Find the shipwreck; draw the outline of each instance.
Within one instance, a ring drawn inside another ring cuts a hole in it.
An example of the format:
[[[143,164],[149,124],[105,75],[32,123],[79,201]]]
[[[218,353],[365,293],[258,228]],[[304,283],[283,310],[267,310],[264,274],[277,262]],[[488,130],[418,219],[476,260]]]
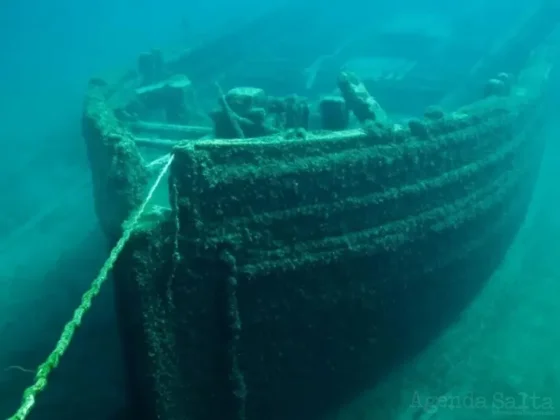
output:
[[[484,55],[474,54],[458,80],[439,80],[431,59],[401,57],[397,76],[366,78],[341,64],[363,54],[380,34],[363,32],[343,45],[323,44],[314,58],[276,46],[270,50],[286,52],[281,61],[296,95],[283,94],[285,87],[272,82],[278,59],[263,66],[266,56],[259,36],[246,36],[253,31],[269,31],[271,15],[228,35],[169,58],[159,50],[140,55],[137,69],[116,80],[91,80],[84,106],[83,129],[91,167],[97,216],[111,246],[123,233],[123,223],[140,204],[163,165],[168,162],[167,187],[156,191],[152,207],[142,216],[113,271],[119,323],[126,357],[131,419],[253,420],[320,419],[376,382],[394,366],[417,353],[463,310],[500,262],[525,216],[539,168],[545,142],[539,132],[547,115],[545,99],[556,56],[559,13],[553,2],[544,2],[512,32]],[[233,39],[247,39],[246,49],[226,54],[223,47]],[[248,54],[261,65],[261,73],[243,64]],[[295,28],[309,21],[301,14],[291,14]],[[438,55],[458,48],[452,42],[438,46]]]

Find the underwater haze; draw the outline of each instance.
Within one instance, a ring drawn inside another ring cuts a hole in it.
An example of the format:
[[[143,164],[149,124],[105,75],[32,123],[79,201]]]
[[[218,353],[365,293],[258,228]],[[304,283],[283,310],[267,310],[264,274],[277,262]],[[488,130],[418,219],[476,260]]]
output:
[[[308,3],[286,0],[224,2],[132,1],[6,0],[0,6],[0,147],[0,191],[3,203],[0,213],[0,418],[12,419],[281,420],[289,418],[312,420],[474,420],[560,418],[560,190],[557,185],[560,174],[560,6],[551,0],[450,2],[446,0]],[[75,334],[60,336],[80,304],[85,311]],[[106,280],[90,305],[82,300],[95,278]],[[59,352],[37,371],[56,346]]]

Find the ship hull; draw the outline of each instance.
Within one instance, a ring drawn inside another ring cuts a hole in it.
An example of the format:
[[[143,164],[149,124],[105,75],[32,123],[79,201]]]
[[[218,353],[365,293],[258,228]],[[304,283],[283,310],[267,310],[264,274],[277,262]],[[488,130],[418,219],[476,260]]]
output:
[[[381,379],[390,369],[416,354],[463,311],[501,260],[523,220],[539,168],[544,145],[538,132],[544,115],[535,96],[490,98],[427,125],[427,137],[415,135],[410,129],[388,129],[372,136],[359,131],[320,136],[301,141],[278,138],[232,142],[216,141],[192,143],[176,148],[168,188],[173,209],[150,218],[137,232],[116,267],[120,315],[130,365],[132,398],[147,418],[211,420],[215,418],[282,419],[292,417],[321,418]]]
[[[250,420],[323,419],[385,377],[392,369],[414,357],[461,314],[500,263],[525,217],[541,162],[545,142],[541,132],[547,113],[544,100],[555,49],[539,37],[540,46],[523,45],[524,59],[489,84],[505,88],[473,102],[460,92],[451,92],[448,104],[470,104],[451,112],[433,109],[423,117],[395,125],[389,118],[356,129],[328,132],[289,130],[267,137],[211,140],[162,141],[173,145],[168,181],[169,209],[154,209],[143,216],[113,268],[119,324],[127,366],[130,419]],[[115,244],[122,232],[122,221],[141,204],[153,173],[140,152],[141,144],[163,144],[161,139],[147,139],[131,131],[131,121],[119,119],[102,82],[96,80],[90,87],[84,114],[84,133],[92,170],[97,215],[109,240]],[[470,81],[484,91],[481,78],[498,72],[491,63]],[[177,128],[159,121],[157,125],[177,134]]]

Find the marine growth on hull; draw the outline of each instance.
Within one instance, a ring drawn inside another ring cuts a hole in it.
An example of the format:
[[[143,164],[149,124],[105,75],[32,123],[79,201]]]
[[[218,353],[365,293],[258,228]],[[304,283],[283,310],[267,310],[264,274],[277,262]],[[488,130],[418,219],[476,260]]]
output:
[[[156,50],[140,55],[135,69],[118,80],[93,79],[84,106],[83,129],[91,166],[97,215],[111,246],[124,234],[129,237],[113,269],[123,344],[126,353],[132,418],[214,420],[284,420],[290,418],[323,419],[383,379],[394,367],[417,354],[467,307],[501,260],[523,220],[532,193],[544,144],[540,137],[548,79],[556,57],[557,43],[551,37],[559,17],[544,6],[485,57],[464,55],[469,64],[450,81],[437,73],[430,58],[404,57],[397,59],[370,55],[369,60],[391,71],[364,74],[363,37],[310,58],[293,52],[280,69],[263,63],[263,47],[253,38],[240,55],[253,51],[261,67],[224,55],[224,47],[233,35],[170,57]],[[388,414],[380,408],[380,418],[421,418],[422,413]],[[437,44],[441,55],[461,47],[455,44]],[[290,83],[280,83],[274,72],[281,72]],[[130,223],[129,217],[140,208],[145,211]],[[240,28],[236,39],[248,39]],[[165,188],[153,188],[164,178]],[[286,52],[280,44],[271,50]],[[145,207],[147,191],[152,201]]]

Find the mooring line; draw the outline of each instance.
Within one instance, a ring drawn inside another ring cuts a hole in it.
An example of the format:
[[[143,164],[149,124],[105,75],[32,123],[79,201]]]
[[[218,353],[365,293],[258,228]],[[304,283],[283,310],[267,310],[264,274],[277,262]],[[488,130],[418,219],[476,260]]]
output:
[[[68,348],[73,337],[77,329],[81,324],[84,314],[90,309],[92,301],[99,293],[102,286],[106,280],[115,263],[131,236],[137,224],[160,183],[167,172],[174,158],[174,155],[170,155],[167,162],[159,174],[142,204],[132,215],[124,225],[124,229],[123,234],[115,246],[111,251],[110,255],[102,267],[98,275],[94,280],[89,288],[82,297],[81,303],[75,311],[71,320],[66,324],[58,341],[54,349],[47,358],[37,369],[35,376],[34,383],[24,391],[22,402],[18,410],[7,420],[22,420],[26,419],[35,404],[36,396],[46,388],[48,376],[59,364],[62,357]]]

